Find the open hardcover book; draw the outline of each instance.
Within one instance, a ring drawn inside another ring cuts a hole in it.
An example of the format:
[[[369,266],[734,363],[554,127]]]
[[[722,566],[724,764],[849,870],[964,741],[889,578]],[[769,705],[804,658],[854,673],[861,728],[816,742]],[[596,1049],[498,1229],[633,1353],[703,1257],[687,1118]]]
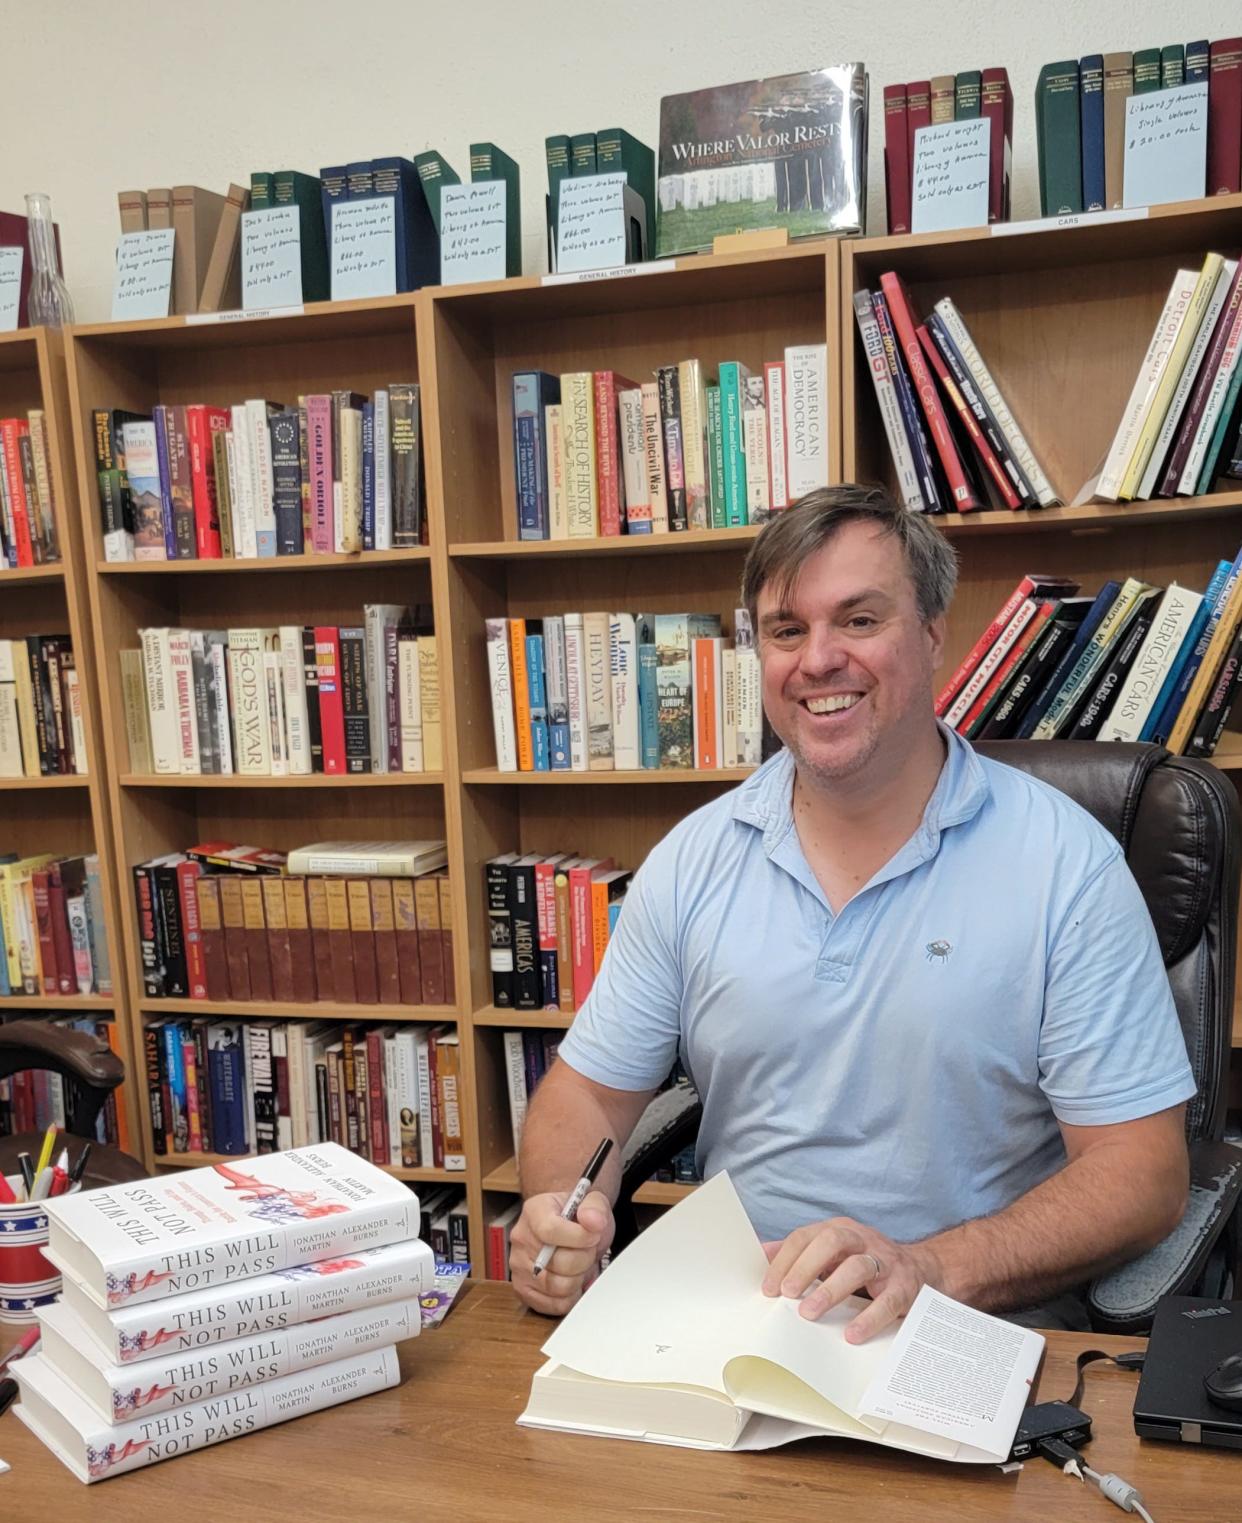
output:
[[[727,1174],[718,1175],[663,1216],[610,1265],[542,1346],[548,1361],[535,1373],[523,1425],[702,1448],[758,1450],[812,1435],[854,1438],[950,1461],[1004,1463],[1032,1385],[1045,1341],[1039,1334],[969,1308],[925,1287],[902,1323],[857,1346],[844,1341],[844,1326],[866,1303],[854,1297],[815,1322],[799,1317],[797,1301],[762,1294],[767,1259]]]

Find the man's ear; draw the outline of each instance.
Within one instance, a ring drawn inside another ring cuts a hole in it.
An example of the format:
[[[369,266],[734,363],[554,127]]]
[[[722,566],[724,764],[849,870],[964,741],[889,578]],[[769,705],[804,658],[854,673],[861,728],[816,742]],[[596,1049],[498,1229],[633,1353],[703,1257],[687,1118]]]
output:
[[[938,670],[942,663],[944,642],[946,634],[947,620],[945,615],[941,615],[927,623],[926,629],[931,651],[933,670]]]

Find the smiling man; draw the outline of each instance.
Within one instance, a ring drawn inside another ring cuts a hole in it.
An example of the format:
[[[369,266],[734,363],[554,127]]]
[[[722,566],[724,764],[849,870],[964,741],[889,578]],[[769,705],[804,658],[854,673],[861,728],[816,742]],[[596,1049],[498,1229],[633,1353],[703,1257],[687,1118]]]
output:
[[[520,1160],[525,1206],[512,1235],[511,1278],[528,1305],[550,1314],[567,1311],[610,1242],[620,1146],[573,1223],[559,1220],[560,1204],[601,1135],[623,1144],[678,1051],[704,1102],[697,1158],[707,1176],[727,1168],[770,1256],[766,1293],[798,1297],[808,1318],[865,1289],[873,1303],[851,1321],[848,1336],[861,1341],[903,1314],[925,1282],[965,1302],[1046,1326],[1086,1326],[1076,1286],[1161,1240],[1181,1218],[1188,1183],[1182,1108],[1195,1089],[1153,927],[1118,844],[1071,800],[1012,768],[984,759],[936,720],[931,692],[957,572],[953,552],[936,527],[874,490],[844,486],[812,494],[764,528],[747,560],[742,591],[759,639],[765,712],[786,747],[740,787],[686,818],[654,850],[636,876],[594,987],[529,1109]],[[544,1242],[557,1248],[543,1276],[531,1264]]]

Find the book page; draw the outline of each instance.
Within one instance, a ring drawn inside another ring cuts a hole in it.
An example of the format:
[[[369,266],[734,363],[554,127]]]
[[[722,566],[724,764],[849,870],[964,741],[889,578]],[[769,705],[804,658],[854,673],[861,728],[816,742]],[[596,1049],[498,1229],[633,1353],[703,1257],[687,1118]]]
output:
[[[957,1303],[924,1285],[891,1345],[887,1359],[861,1400],[861,1412],[945,1437],[998,1461],[1005,1461],[1022,1411],[1028,1401],[1044,1343],[1042,1335]]]

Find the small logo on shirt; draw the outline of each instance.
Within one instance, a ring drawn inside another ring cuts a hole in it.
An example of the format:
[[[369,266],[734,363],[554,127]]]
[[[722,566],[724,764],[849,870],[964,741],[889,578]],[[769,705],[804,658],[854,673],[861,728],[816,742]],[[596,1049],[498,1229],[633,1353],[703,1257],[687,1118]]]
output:
[[[946,940],[940,939],[926,943],[926,957],[929,962],[935,961],[946,962],[953,951],[952,944]]]

